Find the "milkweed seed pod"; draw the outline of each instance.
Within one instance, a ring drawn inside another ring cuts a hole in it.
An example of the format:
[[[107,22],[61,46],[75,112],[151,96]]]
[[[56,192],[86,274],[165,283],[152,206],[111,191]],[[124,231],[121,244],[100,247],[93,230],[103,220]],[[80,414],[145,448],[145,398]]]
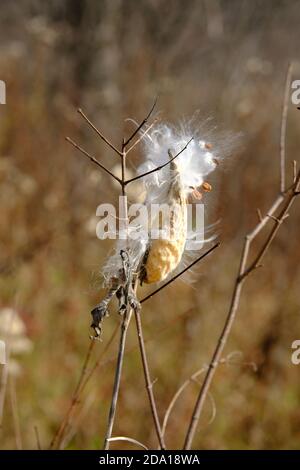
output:
[[[206,177],[216,168],[220,161],[219,146],[205,140],[198,130],[188,123],[177,127],[173,127],[167,124],[158,124],[149,131],[143,139],[143,162],[137,170],[138,175],[150,171],[167,163],[163,168],[148,175],[142,179],[145,196],[144,204],[147,209],[148,217],[146,229],[148,236],[135,239],[120,240],[117,234],[114,252],[107,260],[102,271],[105,286],[110,287],[117,282],[121,268],[120,250],[126,249],[130,258],[133,271],[140,276],[141,282],[154,283],[163,281],[181,265],[184,255],[190,256],[187,249],[187,201],[197,202],[202,201],[203,196],[212,189],[211,185],[206,181]],[[168,206],[170,217],[161,221],[160,215],[152,211],[152,206]],[[200,240],[198,249],[202,248],[203,242],[212,240],[215,236],[205,239],[205,234],[202,227],[201,233],[194,233],[195,239]],[[186,149],[173,160],[171,159],[185,148]]]
[[[142,281],[148,283],[159,282],[164,280],[177,268],[181,261],[186,247],[187,233],[187,199],[189,194],[200,200],[203,192],[211,191],[211,185],[204,181],[204,177],[214,170],[217,164],[216,159],[211,150],[212,146],[204,141],[196,138],[192,140],[193,134],[188,130],[184,128],[178,130],[167,125],[159,125],[148,135],[145,144],[145,161],[138,171],[142,172],[149,171],[166,163],[168,158],[171,158],[171,163],[159,171],[153,173],[146,177],[145,182],[147,196],[146,201],[147,206],[154,204],[167,204],[170,210],[170,216],[164,224],[159,227],[161,237],[151,238],[145,255],[142,276]],[[172,160],[187,144],[189,142],[188,146],[176,159]],[[156,220],[151,220],[151,228]]]
[[[185,246],[187,234],[187,219],[186,196],[185,192],[176,163],[173,160],[170,164],[171,173],[170,180],[170,185],[167,197],[167,203],[169,210],[165,223],[167,227],[161,225],[160,229],[162,237],[150,241],[148,252],[144,264],[144,270],[143,281],[147,283],[159,282],[165,279],[178,265],[182,257]],[[169,151],[170,158],[174,157],[170,151]]]

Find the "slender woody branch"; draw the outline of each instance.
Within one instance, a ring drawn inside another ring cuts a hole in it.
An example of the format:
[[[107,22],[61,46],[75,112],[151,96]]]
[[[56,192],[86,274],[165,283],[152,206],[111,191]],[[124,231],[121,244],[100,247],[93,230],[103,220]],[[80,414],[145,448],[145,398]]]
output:
[[[116,368],[115,372],[115,376],[112,396],[107,427],[106,432],[104,443],[104,450],[109,450],[109,446],[112,436],[113,427],[115,419],[116,410],[119,393],[124,357],[126,340],[128,328],[132,312],[131,309],[125,312],[123,318],[121,326],[121,330],[118,355]]]
[[[122,318],[120,337],[118,354],[112,395],[107,426],[104,442],[103,450],[108,450],[110,445],[110,439],[112,438],[112,434],[115,418],[118,399],[121,379],[127,334],[128,329],[132,313],[132,309],[127,304],[126,310],[123,314],[123,320]],[[122,195],[126,197],[126,188],[124,183],[126,172],[126,152],[124,138],[122,144],[122,149],[121,170],[122,176],[120,182],[122,191]],[[128,223],[127,206],[127,198],[123,196],[124,205],[124,210],[126,222],[126,227]],[[134,292],[137,287],[137,282],[135,282]]]
[[[138,126],[131,135],[124,143],[124,148],[128,147],[127,146],[131,141],[138,133],[143,127],[146,124],[153,112],[157,102],[157,96],[148,114]]]
[[[78,401],[79,395],[83,381],[86,375],[87,369],[92,353],[94,347],[95,341],[92,339],[89,344],[87,352],[80,374],[76,387],[73,393],[72,399],[70,405],[64,418],[56,432],[50,444],[49,449],[58,449],[64,437],[66,430],[68,426],[75,406]]]
[[[106,144],[120,156],[122,157],[122,152],[118,149],[103,135],[89,119],[80,108],[77,111],[85,120],[89,125],[97,134]]]
[[[158,119],[154,119],[154,120],[147,128],[137,140],[133,143],[131,147],[128,148],[127,153],[127,154],[131,152],[135,147],[135,146],[139,144],[143,139],[150,131],[156,123],[157,123]]]
[[[193,139],[193,136],[182,149],[174,156],[170,156],[169,160],[165,163],[155,168],[137,176],[125,181],[124,184],[126,185],[132,182],[151,174],[155,172],[159,171],[168,165],[173,161],[181,154],[185,151],[190,143]],[[171,155],[170,152],[169,150],[169,155]]]
[[[187,271],[217,248],[220,246],[220,242],[218,243],[217,243],[191,263],[185,268],[167,282],[142,299],[140,302],[141,304],[145,302],[151,298],[173,282],[180,277]]]
[[[136,326],[138,337],[141,356],[144,374],[147,393],[148,395],[151,411],[159,443],[161,449],[166,449],[162,430],[159,419],[155,400],[153,390],[153,383],[151,380],[149,368],[144,339],[141,319],[140,310],[136,308],[135,313]]]
[[[196,401],[185,439],[184,450],[191,449],[196,430],[204,405],[208,392],[222,354],[226,344],[234,322],[239,305],[243,285],[248,275],[256,269],[270,246],[296,197],[299,193],[300,171],[291,189],[278,196],[268,212],[259,224],[255,228],[255,229],[246,236],[242,252],[238,274],[235,282],[229,310],[226,318],[225,323],[205,376],[203,383]],[[254,260],[247,269],[247,264],[249,253],[251,243],[261,231],[266,224],[272,220],[271,218],[279,207],[285,200],[285,203],[278,217],[275,217],[275,223],[271,231]]]
[[[121,184],[121,179],[119,178],[115,175],[103,165],[94,157],[91,155],[85,150],[73,141],[71,138],[67,137],[66,136],[66,141],[72,145],[90,160],[98,166],[113,178]]]

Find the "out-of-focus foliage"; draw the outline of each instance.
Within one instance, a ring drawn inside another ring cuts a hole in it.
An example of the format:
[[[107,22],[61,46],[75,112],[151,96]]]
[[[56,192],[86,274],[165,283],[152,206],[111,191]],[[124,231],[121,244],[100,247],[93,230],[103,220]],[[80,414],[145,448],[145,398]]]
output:
[[[99,203],[117,201],[117,191],[112,182],[70,148],[64,140],[65,135],[71,135],[112,169],[118,158],[104,147],[75,111],[81,106],[100,128],[117,144],[133,127],[125,118],[142,119],[158,93],[158,108],[164,118],[173,121],[199,111],[199,119],[212,118],[215,135],[224,130],[243,134],[231,157],[212,182],[214,190],[209,196],[211,223],[221,217],[221,247],[200,266],[193,285],[178,282],[144,305],[143,318],[153,378],[158,378],[154,388],[161,416],[180,384],[209,360],[226,315],[244,233],[256,223],[256,207],[264,213],[279,188],[279,135],[281,106],[287,62],[299,55],[300,12],[297,0],[138,0],[68,0],[45,2],[3,2],[0,11],[0,78],[7,84],[7,104],[0,107],[0,307],[16,309],[26,327],[26,334],[34,348],[17,359],[22,373],[8,379],[15,381],[22,441],[25,448],[36,448],[34,425],[38,428],[42,446],[48,445],[68,406],[89,342],[90,310],[101,297],[99,269],[111,244],[97,240],[94,233],[96,208]],[[265,260],[265,267],[254,274],[246,286],[238,316],[226,352],[241,351],[240,365],[221,365],[211,388],[217,411],[214,421],[210,424],[211,404],[207,401],[195,442],[195,448],[298,448],[300,440],[299,421],[300,398],[299,367],[291,364],[291,342],[300,337],[299,207],[295,204],[290,219],[285,224]],[[68,448],[100,448],[104,432],[112,386],[117,345],[116,339],[84,394],[66,444]],[[143,379],[133,324],[129,336],[115,431],[115,435],[127,435],[152,446],[156,445]],[[196,395],[198,385],[192,385],[183,396],[170,420],[165,440],[174,448],[180,447]],[[287,150],[291,177],[293,159],[299,159],[299,111],[291,104],[288,119]],[[8,387],[4,409],[1,448],[15,448],[15,428]],[[103,343],[97,344],[95,358],[101,353],[119,319],[113,313],[105,323]],[[133,171],[139,162],[138,147],[130,159]],[[259,371],[242,364],[255,361]]]

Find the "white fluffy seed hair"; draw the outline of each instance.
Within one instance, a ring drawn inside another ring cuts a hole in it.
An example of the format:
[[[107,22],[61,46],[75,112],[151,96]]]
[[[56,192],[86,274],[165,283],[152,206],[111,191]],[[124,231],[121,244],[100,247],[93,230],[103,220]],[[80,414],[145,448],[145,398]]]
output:
[[[202,185],[206,176],[216,168],[218,161],[210,141],[207,141],[199,135],[199,131],[193,129],[189,122],[184,122],[177,128],[168,124],[159,124],[151,131],[146,136],[144,140],[144,161],[138,169],[138,174],[144,173],[168,162],[169,160],[168,150],[171,150],[173,157],[177,154],[189,143],[187,147],[174,161],[180,174],[181,181],[187,194],[192,193],[194,189]],[[163,193],[163,188],[170,183],[170,168],[168,164],[161,171],[155,172],[145,178],[145,185],[148,192],[148,201],[160,199]]]
[[[187,196],[204,183],[207,176],[215,170],[218,164],[222,162],[231,153],[234,141],[238,137],[218,130],[212,126],[211,120],[199,121],[197,113],[190,120],[185,119],[177,126],[166,123],[160,123],[148,132],[143,141],[143,162],[137,169],[138,174],[144,173],[164,164],[169,161],[168,149],[174,156],[185,148],[185,149],[174,161],[179,172],[181,183]],[[143,178],[146,191],[146,205],[166,202],[171,177],[176,177],[172,172],[170,165],[166,165],[162,170],[153,173]],[[173,272],[169,274],[166,280],[175,275],[198,257],[204,243],[209,243],[218,237],[217,223],[206,225],[205,229],[193,234],[194,249],[190,252],[186,244],[181,261]],[[192,271],[183,276],[184,280],[190,283],[194,280]],[[196,204],[199,200],[192,198]]]
[[[104,279],[103,283],[104,287],[110,287],[111,281],[113,277],[119,277],[119,271],[122,267],[122,262],[120,254],[120,250],[126,250],[128,253],[130,261],[130,265],[134,274],[137,271],[145,253],[147,248],[147,239],[142,239],[134,240],[129,237],[129,241],[117,239],[116,244],[111,254],[107,259],[102,269],[102,275]]]
[[[201,187],[207,177],[216,167],[232,147],[232,136],[218,134],[205,122],[199,126],[196,116],[189,120],[185,120],[177,127],[169,124],[159,123],[148,132],[143,139],[143,162],[137,169],[137,174],[142,174],[170,161],[168,153],[169,149],[174,157],[178,153],[190,142],[185,150],[174,160],[186,195],[193,193],[194,189]],[[103,268],[104,284],[108,285],[112,277],[118,275],[118,271],[122,266],[120,254],[120,250],[127,246],[133,270],[137,270],[147,248],[147,240],[130,240],[126,241],[118,240],[112,254],[107,260]],[[166,165],[163,169],[152,173],[143,178],[146,194],[145,205],[149,206],[153,203],[162,204],[166,201],[171,179],[176,175],[171,169],[170,165]],[[186,264],[187,260],[199,255],[198,251],[186,252],[177,270],[181,268]],[[213,226],[209,226],[210,236],[206,237],[207,233],[200,233],[204,242],[212,241],[217,236],[212,232]]]

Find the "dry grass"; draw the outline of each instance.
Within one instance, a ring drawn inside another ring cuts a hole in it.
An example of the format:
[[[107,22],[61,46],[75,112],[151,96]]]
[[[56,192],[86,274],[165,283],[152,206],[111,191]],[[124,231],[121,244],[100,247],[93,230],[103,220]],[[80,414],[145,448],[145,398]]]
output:
[[[221,5],[223,32],[215,37],[208,26],[210,17],[202,2],[194,2],[182,13],[176,0],[170,9],[165,1],[122,2],[86,2],[82,16],[78,10],[36,11],[29,0],[22,14],[7,6],[1,29],[0,78],[7,82],[7,105],[0,107],[0,307],[15,306],[26,324],[28,335],[34,344],[33,351],[18,358],[23,370],[13,383],[16,393],[5,402],[1,448],[16,448],[16,416],[19,424],[18,441],[25,448],[36,448],[36,428],[43,448],[47,447],[70,402],[89,342],[89,312],[101,295],[99,269],[111,243],[96,240],[93,228],[95,210],[99,202],[115,201],[115,187],[86,162],[77,158],[63,139],[66,134],[81,142],[110,169],[116,163],[115,156],[103,148],[94,134],[83,125],[75,109],[80,105],[115,143],[121,140],[120,118],[142,118],[157,91],[161,94],[158,107],[170,119],[192,114],[198,106],[203,116],[213,115],[220,127],[244,134],[232,157],[213,185],[210,221],[222,216],[221,231],[222,245],[200,270],[194,285],[177,282],[143,307],[143,325],[160,414],[164,412],[177,388],[209,359],[224,321],[241,248],[243,234],[256,223],[256,207],[265,211],[279,184],[278,160],[282,93],[287,62],[297,55],[297,38],[300,20],[296,2],[214,2]],[[196,448],[299,448],[299,369],[290,363],[291,343],[300,336],[300,327],[298,286],[300,281],[299,208],[294,205],[291,220],[287,220],[267,257],[266,266],[250,278],[242,298],[242,306],[225,353],[242,351],[241,365],[223,365],[218,371],[212,389],[217,414],[210,425],[211,401],[207,401],[195,443]],[[67,448],[94,449],[102,445],[112,386],[117,345],[115,340],[101,360],[101,364],[85,389],[73,421]],[[144,387],[136,334],[131,324],[116,424],[114,435],[126,435],[153,446],[156,442]],[[199,388],[195,383],[186,389],[169,420],[165,439],[177,447],[182,445],[186,426]],[[299,157],[299,111],[291,106],[288,119],[287,152],[289,161]],[[100,355],[119,319],[112,314],[105,324],[103,343],[96,344],[93,355],[95,359]],[[166,9],[173,11],[166,22],[160,19]],[[130,443],[113,443],[112,447],[131,448]],[[136,147],[133,156],[133,166],[138,162],[139,153]],[[257,372],[243,363],[257,363]],[[131,130],[130,123],[124,123],[125,131]]]

